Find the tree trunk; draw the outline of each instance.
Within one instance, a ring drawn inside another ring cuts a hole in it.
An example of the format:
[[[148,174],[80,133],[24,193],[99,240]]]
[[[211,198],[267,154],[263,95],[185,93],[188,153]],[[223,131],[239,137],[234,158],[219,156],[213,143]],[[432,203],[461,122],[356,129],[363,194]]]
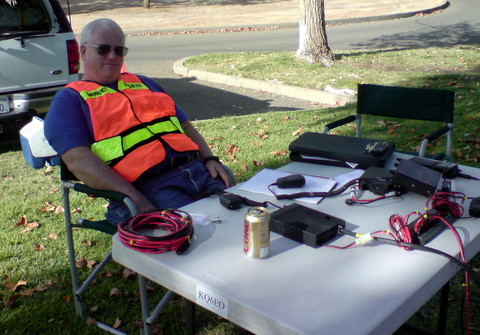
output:
[[[299,44],[299,47],[297,51],[297,57],[309,63],[320,63],[325,66],[329,66],[333,64],[334,60],[334,55],[329,46],[326,33],[326,29],[324,5],[324,0],[299,0],[300,2]]]
[[[145,8],[149,9],[150,7],[150,0],[143,0],[143,8]]]

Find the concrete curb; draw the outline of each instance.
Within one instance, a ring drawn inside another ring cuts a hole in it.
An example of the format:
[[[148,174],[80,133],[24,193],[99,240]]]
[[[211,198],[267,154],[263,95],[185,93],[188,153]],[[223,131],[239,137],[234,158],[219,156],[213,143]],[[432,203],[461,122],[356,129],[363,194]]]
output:
[[[185,67],[184,62],[191,57],[187,57],[174,62],[173,71],[177,74],[187,77],[192,77],[196,79],[221,84],[257,90],[265,91],[271,93],[282,95],[323,104],[338,106],[342,106],[356,101],[356,97],[326,92],[321,90],[309,89],[270,82],[251,79],[208,72],[207,71],[193,70]]]

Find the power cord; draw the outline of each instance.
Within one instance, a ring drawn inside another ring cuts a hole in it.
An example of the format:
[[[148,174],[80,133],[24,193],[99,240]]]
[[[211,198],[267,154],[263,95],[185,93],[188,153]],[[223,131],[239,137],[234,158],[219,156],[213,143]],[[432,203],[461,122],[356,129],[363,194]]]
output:
[[[138,215],[118,225],[118,234],[121,241],[125,246],[135,250],[147,253],[162,253],[170,251],[176,251],[177,255],[183,253],[190,245],[194,230],[192,223],[192,217],[187,213],[180,210],[166,209],[146,213]],[[163,230],[169,233],[159,236],[148,234],[147,231],[152,230]]]
[[[346,230],[342,227],[339,227],[339,233],[356,237],[355,242],[343,247],[333,246],[329,246],[334,248],[343,249],[365,244],[373,241],[377,241],[401,247],[407,250],[420,250],[441,255],[447,258],[464,270],[465,328],[468,334],[470,334],[470,317],[469,280],[474,281],[480,288],[480,280],[477,275],[467,264],[464,250],[463,243],[458,232],[446,218],[460,218],[464,213],[464,209],[459,202],[458,204],[456,199],[461,199],[461,204],[467,198],[464,193],[456,192],[439,192],[430,196],[426,202],[425,207],[426,213],[422,214],[418,211],[413,212],[404,217],[398,214],[392,215],[389,220],[389,224],[392,230],[382,231],[377,231],[373,233],[361,234]],[[442,223],[450,229],[456,238],[460,251],[460,259],[439,250],[417,243],[418,239],[418,235],[426,229],[431,229],[428,224],[433,221],[437,221]],[[387,238],[377,237],[381,234],[387,234],[392,238]],[[416,217],[415,221],[409,223],[411,217]]]

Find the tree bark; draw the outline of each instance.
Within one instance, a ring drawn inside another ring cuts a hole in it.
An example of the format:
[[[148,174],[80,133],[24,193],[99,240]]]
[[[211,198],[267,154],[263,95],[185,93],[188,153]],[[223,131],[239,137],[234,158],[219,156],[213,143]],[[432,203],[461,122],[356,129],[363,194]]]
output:
[[[297,51],[297,57],[309,63],[320,63],[325,66],[329,66],[333,64],[334,60],[334,55],[329,46],[326,32],[326,28],[324,4],[324,0],[299,0],[300,2],[299,44],[299,47]]]

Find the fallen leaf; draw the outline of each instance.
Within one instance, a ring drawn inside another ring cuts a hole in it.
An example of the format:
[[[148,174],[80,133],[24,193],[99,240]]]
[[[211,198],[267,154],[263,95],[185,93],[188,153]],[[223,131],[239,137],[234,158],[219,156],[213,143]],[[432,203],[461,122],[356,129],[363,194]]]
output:
[[[76,260],[76,268],[85,268],[87,264],[87,260],[83,258]]]
[[[28,223],[25,225],[25,229],[20,232],[21,233],[22,233],[26,232],[31,231],[40,225],[36,222],[30,222],[32,223]]]
[[[269,137],[267,136],[269,135],[267,135],[265,130],[260,130],[258,133],[259,138],[263,140],[264,140]]]
[[[119,318],[117,318],[113,326],[114,329],[117,329],[121,326],[122,322]]]
[[[245,172],[245,171],[249,170],[248,169],[247,165],[242,163],[238,163],[240,166],[240,170]]]
[[[71,300],[70,296],[63,296],[62,299],[65,303],[70,303],[70,298]]]
[[[285,156],[287,155],[287,151],[283,150],[279,151],[276,151],[270,152],[271,155],[276,156]]]
[[[239,147],[235,145],[228,145],[226,151],[228,153],[235,153],[240,151]]]
[[[122,276],[123,278],[127,278],[130,277],[135,276],[136,272],[127,268],[124,268],[122,272]]]
[[[18,220],[16,224],[16,226],[25,226],[28,222],[28,221],[25,215],[23,216],[21,216]]]
[[[54,233],[50,233],[49,236],[50,239],[57,239],[58,238],[58,234]]]
[[[64,213],[64,209],[63,206],[60,205],[56,207],[54,211],[55,214],[58,215]]]
[[[43,245],[37,243],[34,250],[39,251],[47,250],[45,249],[47,248]]]
[[[44,169],[43,174],[46,175],[50,175],[53,171],[53,167],[50,165],[49,165]]]
[[[35,289],[25,289],[27,290],[23,290],[20,294],[23,296],[32,297],[34,292],[35,292]]]
[[[20,286],[26,286],[28,282],[21,280],[16,283],[10,282],[4,283],[3,285],[7,290],[12,292],[16,291],[16,289]]]
[[[90,317],[89,316],[86,320],[86,324],[89,325],[96,325],[97,323],[98,322],[94,319]]]
[[[302,126],[291,134],[293,135],[291,136],[297,136],[302,132],[304,127]]]
[[[92,269],[90,268],[94,268],[97,263],[97,261],[95,260],[88,260],[86,266],[86,267]]]
[[[52,189],[49,191],[49,194],[56,194],[61,190],[59,189],[61,188],[57,187]]]
[[[266,163],[257,161],[258,160],[254,160],[253,162],[254,166],[262,166],[266,165]]]
[[[88,247],[91,247],[92,245],[91,241],[89,240],[82,240],[81,243],[82,244]]]
[[[122,296],[122,292],[117,288],[113,288],[110,292],[110,295],[108,296],[113,297],[111,296],[115,297],[119,297]]]

